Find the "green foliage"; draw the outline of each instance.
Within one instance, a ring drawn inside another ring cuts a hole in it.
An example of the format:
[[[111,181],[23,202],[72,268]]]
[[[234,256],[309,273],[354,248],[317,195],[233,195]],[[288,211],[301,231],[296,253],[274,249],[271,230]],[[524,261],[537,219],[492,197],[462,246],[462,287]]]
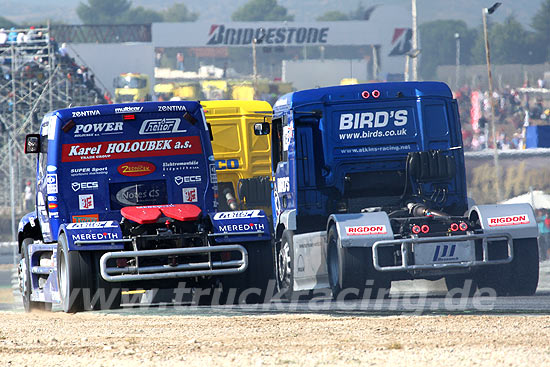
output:
[[[542,61],[547,61],[550,54],[550,0],[544,0],[541,4],[540,10],[532,17],[531,27],[535,30],[533,43],[534,42],[540,50],[542,55]]]
[[[140,6],[133,8],[130,0],[88,0],[88,4],[80,3],[77,9],[77,14],[84,24],[144,24],[167,21],[173,22],[192,21],[198,19],[198,14],[189,11],[183,3],[176,3],[166,11],[161,13],[154,10],[145,8]]]
[[[196,21],[199,15],[200,14],[189,11],[187,7],[182,3],[175,3],[174,5],[164,12],[164,20],[168,22],[183,22]]]
[[[350,20],[348,15],[345,14],[339,11],[329,11],[316,18],[317,21],[345,21]]]
[[[88,4],[80,3],[79,4],[76,10],[78,16],[84,24],[117,24],[126,23],[126,15],[131,6],[131,0],[88,0]]]
[[[288,9],[277,4],[277,0],[251,0],[239,8],[233,13],[231,17],[233,21],[294,21],[294,16],[288,14]]]
[[[456,44],[455,33],[460,34],[460,64],[470,64],[470,50],[474,42],[475,32],[469,29],[464,21],[452,20],[437,20],[424,23],[419,26],[419,34],[421,42],[420,47],[422,51],[420,55],[419,72],[422,78],[426,80],[435,78],[436,69],[438,65],[444,65],[455,64],[456,56]]]
[[[15,27],[18,25],[12,22],[8,19],[4,17],[0,16],[0,28],[6,28]]]

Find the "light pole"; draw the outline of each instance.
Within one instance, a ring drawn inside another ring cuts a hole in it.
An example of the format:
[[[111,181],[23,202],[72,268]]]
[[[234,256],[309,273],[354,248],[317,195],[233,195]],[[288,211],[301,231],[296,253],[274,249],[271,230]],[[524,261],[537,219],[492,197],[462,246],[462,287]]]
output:
[[[487,28],[487,14],[493,14],[495,11],[501,4],[500,2],[496,2],[489,8],[483,8],[482,11],[483,26],[485,43],[486,59],[488,76],[489,90],[489,99],[491,110],[491,129],[493,138],[494,152],[495,180],[497,202],[501,201],[500,178],[500,172],[498,151],[497,142],[495,122],[495,112],[493,96],[493,86],[490,59],[490,53]]]
[[[456,43],[456,69],[455,84],[455,88],[457,91],[460,87],[459,79],[460,73],[460,35],[459,33],[455,33],[454,35]]]
[[[418,47],[418,38],[417,17],[417,13],[416,0],[412,0],[412,49],[417,51]],[[417,71],[417,60],[415,55],[413,58],[412,56],[412,78],[415,82],[418,78]]]
[[[253,38],[252,42],[252,46],[253,66],[253,77],[254,87],[256,87],[257,77],[257,68],[256,49],[256,45],[257,43],[261,43],[265,35],[264,33],[264,29],[261,27],[258,31],[258,36]]]
[[[405,54],[406,58],[405,67],[404,78],[405,82],[410,80],[409,73],[409,67],[411,58],[414,61],[419,54],[421,50],[417,49],[413,49],[411,50]],[[413,72],[413,80],[416,80],[414,76],[414,69]]]

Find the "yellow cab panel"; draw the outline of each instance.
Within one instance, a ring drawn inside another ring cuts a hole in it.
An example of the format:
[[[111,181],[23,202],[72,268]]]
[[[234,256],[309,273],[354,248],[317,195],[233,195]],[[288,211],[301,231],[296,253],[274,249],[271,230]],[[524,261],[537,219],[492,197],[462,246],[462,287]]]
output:
[[[215,100],[217,101],[201,101],[207,121],[211,126],[213,137],[212,145],[216,164],[218,180],[219,204],[221,210],[249,209],[262,208],[270,215],[271,211],[270,193],[271,187],[271,135],[258,136],[254,134],[254,123],[271,122],[272,108],[267,102],[263,101]],[[235,204],[232,200],[236,200]]]

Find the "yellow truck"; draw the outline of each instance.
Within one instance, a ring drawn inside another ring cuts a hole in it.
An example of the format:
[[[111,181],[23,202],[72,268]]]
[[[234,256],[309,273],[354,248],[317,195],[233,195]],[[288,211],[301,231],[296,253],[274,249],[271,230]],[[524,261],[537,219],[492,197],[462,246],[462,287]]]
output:
[[[151,101],[149,76],[145,74],[135,73],[122,73],[114,79],[115,97],[115,103]]]
[[[264,101],[214,100],[216,101],[201,101],[207,121],[211,127],[214,138],[212,142],[218,180],[218,189],[220,210],[255,209],[264,209],[269,216],[271,212],[271,134],[258,136],[254,134],[254,125],[258,123],[271,123],[272,107]]]

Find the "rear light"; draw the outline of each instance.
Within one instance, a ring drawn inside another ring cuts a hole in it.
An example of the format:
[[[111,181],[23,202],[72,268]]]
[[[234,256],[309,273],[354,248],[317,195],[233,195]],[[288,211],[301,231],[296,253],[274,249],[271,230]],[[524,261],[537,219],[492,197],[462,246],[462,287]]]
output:
[[[135,115],[133,114],[129,114],[127,115],[123,115],[123,120],[135,120]]]
[[[414,225],[411,230],[412,230],[413,235],[414,234],[417,234],[421,232],[421,227],[418,225]]]
[[[116,264],[118,268],[124,268],[128,266],[128,263],[126,258],[120,258],[116,259]]]
[[[363,91],[361,95],[364,99],[365,99],[369,98],[370,94],[369,91]]]
[[[468,228],[468,227],[467,223],[463,222],[462,221],[459,225],[459,229],[462,231],[466,231]]]
[[[421,226],[421,232],[424,233],[424,234],[429,232],[430,230],[429,226],[425,224]]]
[[[456,223],[452,223],[450,226],[450,230],[453,232],[454,232],[458,231],[459,227],[460,226]]]
[[[373,90],[375,91],[372,91],[372,96],[375,98],[379,98],[380,94],[381,93],[377,90]]]

